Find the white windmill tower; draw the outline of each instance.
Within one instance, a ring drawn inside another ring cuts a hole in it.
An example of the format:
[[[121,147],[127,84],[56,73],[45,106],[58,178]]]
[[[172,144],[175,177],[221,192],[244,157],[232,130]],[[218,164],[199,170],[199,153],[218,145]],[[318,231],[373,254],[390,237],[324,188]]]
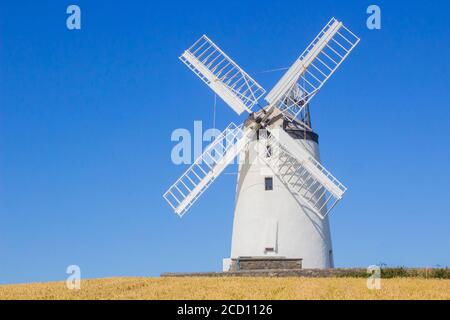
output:
[[[265,93],[263,88],[207,37],[203,36],[181,55],[180,59],[238,114],[247,111],[250,115],[244,124],[238,126],[232,123],[206,148],[204,152],[168,190],[163,196],[179,216],[183,215],[199,197],[236,157],[240,158],[236,195],[231,252],[231,259],[224,259],[224,270],[228,269],[230,261],[244,258],[276,257],[280,259],[302,259],[303,268],[333,268],[332,249],[328,213],[344,195],[346,188],[328,171],[320,164],[317,134],[312,131],[309,114],[309,103],[358,43],[360,39],[333,17],[264,99],[269,103],[259,111],[253,112],[253,108]]]

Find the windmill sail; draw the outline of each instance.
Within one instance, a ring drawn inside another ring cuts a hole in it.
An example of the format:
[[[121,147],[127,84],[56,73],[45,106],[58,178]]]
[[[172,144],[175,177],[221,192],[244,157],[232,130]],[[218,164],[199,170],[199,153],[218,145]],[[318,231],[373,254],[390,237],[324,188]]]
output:
[[[268,138],[261,139],[261,143],[265,144],[271,150],[271,154],[270,158],[260,152],[260,157],[274,172],[286,186],[297,200],[305,204],[316,214],[323,220],[331,210],[343,196],[347,188],[341,183],[313,157],[305,152],[285,131],[280,129],[272,131]]]
[[[242,69],[205,35],[204,35],[179,57],[183,62],[239,115],[246,111],[251,113],[254,105],[257,104],[258,100],[266,91]]]
[[[298,116],[306,104],[312,99],[360,41],[361,40],[342,24],[341,22],[333,18],[329,22],[273,88],[266,97],[266,101],[282,110],[284,116],[291,121]]]
[[[243,130],[243,126],[237,126],[232,122],[206,149],[204,152],[174,184],[169,188],[163,196],[169,204],[179,216],[183,216],[185,212],[189,209],[200,196],[223,171],[234,159],[244,147],[254,132],[251,130]]]

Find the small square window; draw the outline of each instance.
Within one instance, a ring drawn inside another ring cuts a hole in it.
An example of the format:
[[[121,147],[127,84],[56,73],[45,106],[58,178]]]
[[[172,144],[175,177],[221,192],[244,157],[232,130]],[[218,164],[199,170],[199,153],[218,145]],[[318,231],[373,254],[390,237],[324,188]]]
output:
[[[265,189],[266,191],[271,190],[273,190],[273,178],[271,177],[266,177],[265,180]]]

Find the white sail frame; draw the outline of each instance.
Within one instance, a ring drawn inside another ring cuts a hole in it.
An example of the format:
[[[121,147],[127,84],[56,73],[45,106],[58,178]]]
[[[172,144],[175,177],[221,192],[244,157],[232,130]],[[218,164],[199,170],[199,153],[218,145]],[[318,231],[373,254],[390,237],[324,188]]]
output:
[[[264,161],[287,187],[295,198],[308,206],[320,219],[324,219],[335,206],[342,198],[347,188],[310,154],[305,152],[288,134],[281,129],[271,131],[268,136],[260,138],[260,141],[266,148],[260,148],[259,158]],[[271,156],[267,158],[266,147],[271,149]]]
[[[311,101],[326,82],[342,63],[361,40],[354,33],[344,26],[342,22],[332,18],[280,80],[268,94],[265,99],[270,104],[279,108],[287,119],[291,121],[298,116],[306,105]],[[298,92],[302,94],[292,94]]]
[[[205,150],[203,153],[169,189],[164,193],[163,197],[181,218],[186,212],[212,183],[235,158],[245,146],[252,135],[254,131],[247,129],[243,131],[243,125],[237,126],[232,122]]]
[[[251,113],[253,108],[258,102],[259,98],[265,94],[265,90],[251,77],[229,57],[205,35],[204,35],[180,56],[180,60],[183,62],[239,115],[246,111]]]

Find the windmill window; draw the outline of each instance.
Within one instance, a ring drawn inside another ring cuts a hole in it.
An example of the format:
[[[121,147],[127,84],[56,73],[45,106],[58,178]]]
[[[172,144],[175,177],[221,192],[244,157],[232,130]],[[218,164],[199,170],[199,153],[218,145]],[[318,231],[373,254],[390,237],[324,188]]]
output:
[[[268,158],[272,156],[272,149],[270,145],[267,145],[266,148],[266,158]]]
[[[271,177],[266,177],[265,180],[265,190],[268,191],[273,190],[273,178]]]

